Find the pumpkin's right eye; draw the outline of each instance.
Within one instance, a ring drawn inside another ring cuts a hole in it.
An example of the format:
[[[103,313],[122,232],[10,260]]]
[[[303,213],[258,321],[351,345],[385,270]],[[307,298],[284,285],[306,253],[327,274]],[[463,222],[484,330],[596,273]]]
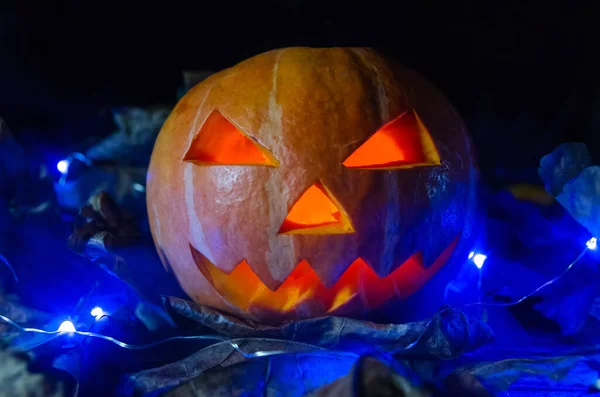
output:
[[[428,130],[419,118],[414,110],[410,109],[383,126],[368,139],[342,163],[346,168],[371,169],[399,169],[423,166],[431,166],[440,165],[440,156]]]
[[[214,110],[208,117],[192,140],[189,148],[185,155],[183,160],[202,166],[227,165],[238,165],[255,166],[259,165],[275,167],[279,167],[279,161],[264,147],[243,132],[217,110]]]

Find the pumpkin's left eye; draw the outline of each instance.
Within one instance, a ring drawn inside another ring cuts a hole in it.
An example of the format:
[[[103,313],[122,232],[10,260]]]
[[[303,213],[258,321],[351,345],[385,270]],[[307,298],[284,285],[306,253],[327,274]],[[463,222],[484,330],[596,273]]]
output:
[[[218,111],[214,110],[208,117],[194,137],[190,146],[183,160],[202,166],[219,165],[259,165],[275,167],[279,167],[279,162],[269,150],[244,133]]]
[[[440,165],[440,156],[428,130],[419,118],[413,109],[405,112],[382,127],[348,157],[343,163],[344,167],[363,169],[391,169],[410,168],[420,166],[431,166]]]

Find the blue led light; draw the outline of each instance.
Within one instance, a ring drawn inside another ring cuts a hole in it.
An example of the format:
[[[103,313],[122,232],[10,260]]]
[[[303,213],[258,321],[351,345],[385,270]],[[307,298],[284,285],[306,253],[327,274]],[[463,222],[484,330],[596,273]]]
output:
[[[95,307],[91,310],[90,314],[95,317],[102,316],[104,313],[101,307]]]
[[[487,256],[482,254],[475,254],[473,257],[473,262],[478,269],[481,269],[483,266],[487,258]]]
[[[138,183],[133,183],[132,186],[133,189],[139,192],[143,193],[147,190],[146,189],[142,184]]]
[[[69,161],[67,160],[62,160],[57,163],[57,169],[60,173],[65,174],[67,173],[69,166]]]
[[[593,250],[595,250],[597,247],[597,238],[594,237],[589,240],[588,240],[586,244],[588,249]]]
[[[58,332],[71,333],[75,333],[76,331],[76,329],[73,323],[72,322],[67,320],[67,321],[62,322],[58,329]]]
[[[473,251],[471,252],[470,253],[468,257],[468,259],[472,259],[474,257],[475,253]]]

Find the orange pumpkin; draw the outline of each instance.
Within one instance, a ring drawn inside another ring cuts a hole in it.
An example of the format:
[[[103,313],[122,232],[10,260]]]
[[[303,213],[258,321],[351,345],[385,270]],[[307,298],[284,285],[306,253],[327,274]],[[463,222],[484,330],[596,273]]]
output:
[[[196,301],[225,311],[269,322],[332,314],[357,315],[407,298],[424,286],[456,253],[457,244],[471,232],[476,175],[470,139],[460,116],[440,92],[418,74],[365,48],[289,48],[263,53],[212,76],[194,87],[176,106],[158,136],[148,174],[148,208],[154,240],[165,265],[172,268],[182,287]]]

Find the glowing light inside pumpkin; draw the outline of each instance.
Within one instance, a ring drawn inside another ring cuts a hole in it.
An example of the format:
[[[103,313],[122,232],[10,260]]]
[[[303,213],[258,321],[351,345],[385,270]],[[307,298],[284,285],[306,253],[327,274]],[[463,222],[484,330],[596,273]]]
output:
[[[369,308],[377,307],[394,297],[405,299],[420,288],[447,262],[457,243],[458,237],[444,250],[432,265],[426,268],[423,264],[421,253],[416,253],[386,277],[380,277],[361,257],[354,261],[331,288],[327,288],[322,282],[306,260],[302,260],[278,288],[272,291],[260,280],[245,259],[228,274],[219,269],[204,256],[190,245],[195,262],[205,277],[227,301],[246,311],[269,311],[290,314],[304,305],[310,305],[312,310],[324,313],[334,313],[356,298]]]
[[[189,161],[199,165],[260,165],[278,167],[279,163],[275,157],[266,149],[243,133],[219,112],[215,110],[208,117],[192,141],[191,145],[184,157],[184,161]]]
[[[320,183],[315,183],[304,193],[292,207],[282,225],[279,231],[280,234],[329,234],[352,233],[354,230],[348,217],[344,212],[340,205],[334,201],[332,194]]]
[[[344,161],[343,165],[349,168],[376,169],[387,169],[410,168],[418,166],[425,166],[440,165],[440,156],[430,134],[415,112],[411,109],[385,125],[381,128],[356,150]]]

